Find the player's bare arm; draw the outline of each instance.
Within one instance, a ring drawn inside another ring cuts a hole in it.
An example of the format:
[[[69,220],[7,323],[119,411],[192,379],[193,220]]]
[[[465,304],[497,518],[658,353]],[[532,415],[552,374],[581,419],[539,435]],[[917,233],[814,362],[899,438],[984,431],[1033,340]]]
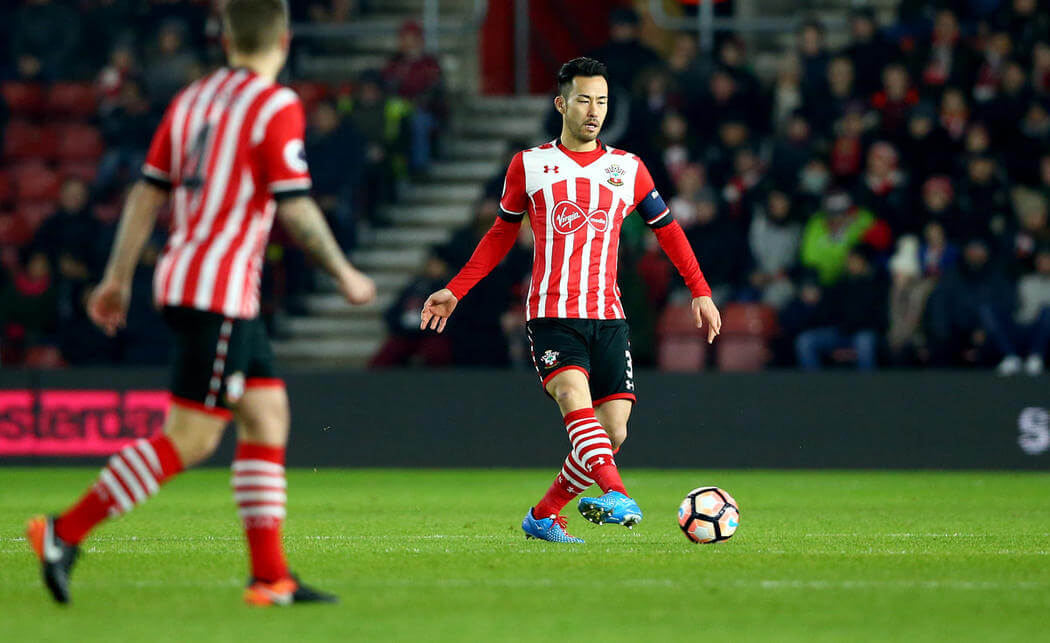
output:
[[[286,198],[279,203],[277,212],[281,221],[293,238],[311,257],[320,266],[336,280],[342,293],[351,304],[364,304],[374,300],[376,289],[373,280],[355,268],[346,258],[336,241],[320,209],[310,196]]]
[[[112,336],[125,325],[132,280],[141,252],[155,225],[157,210],[168,199],[168,191],[140,180],[132,189],[125,204],[118,228],[116,237],[102,281],[91,293],[87,306],[89,316],[107,335]]]

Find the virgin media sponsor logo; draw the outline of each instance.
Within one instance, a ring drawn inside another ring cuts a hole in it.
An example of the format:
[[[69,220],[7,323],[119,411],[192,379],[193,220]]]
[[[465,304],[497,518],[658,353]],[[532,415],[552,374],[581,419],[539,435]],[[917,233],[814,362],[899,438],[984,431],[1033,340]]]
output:
[[[107,455],[136,439],[151,437],[163,428],[170,397],[167,391],[53,390],[31,391],[0,391],[0,456],[84,456]]]
[[[552,213],[553,227],[558,233],[567,235],[576,232],[585,225],[589,225],[599,233],[605,232],[608,228],[609,222],[609,214],[604,210],[598,210],[587,213],[576,203],[571,201],[561,201],[554,206]]]

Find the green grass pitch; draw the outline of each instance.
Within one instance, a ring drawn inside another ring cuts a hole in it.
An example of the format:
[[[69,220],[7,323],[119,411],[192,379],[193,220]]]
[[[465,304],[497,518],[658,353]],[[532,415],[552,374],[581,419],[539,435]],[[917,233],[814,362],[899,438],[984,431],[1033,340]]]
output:
[[[239,603],[247,565],[225,470],[189,472],[172,482],[152,502],[94,533],[74,574],[74,605],[63,609],[49,603],[21,531],[30,514],[62,508],[92,480],[95,470],[4,468],[0,478],[0,639],[14,641],[589,641],[1033,641],[1050,639],[1050,474],[694,471],[625,470],[625,481],[645,511],[645,520],[634,530],[589,525],[570,507],[570,531],[587,539],[585,546],[562,546],[525,540],[519,526],[523,513],[545,488],[554,472],[530,470],[294,470],[289,473],[290,501],[286,543],[292,565],[306,580],[341,595],[341,605],[258,610]],[[688,543],[676,525],[676,506],[687,491],[703,483],[724,486],[742,504],[740,531],[727,543],[701,546]]]

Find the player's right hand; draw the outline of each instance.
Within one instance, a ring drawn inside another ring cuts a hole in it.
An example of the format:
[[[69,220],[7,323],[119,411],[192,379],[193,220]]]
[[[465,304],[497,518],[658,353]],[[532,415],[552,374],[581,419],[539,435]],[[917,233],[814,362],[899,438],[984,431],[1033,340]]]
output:
[[[124,284],[114,280],[106,278],[96,286],[89,296],[87,303],[87,311],[90,318],[106,335],[111,337],[115,335],[117,331],[125,326],[131,291],[130,284]]]
[[[374,282],[370,277],[352,267],[343,274],[339,280],[339,286],[340,290],[349,303],[355,305],[362,305],[370,302],[376,297],[376,287]]]
[[[444,329],[448,319],[459,301],[450,289],[445,288],[435,292],[428,297],[422,308],[420,329],[425,330],[429,328],[441,333]]]

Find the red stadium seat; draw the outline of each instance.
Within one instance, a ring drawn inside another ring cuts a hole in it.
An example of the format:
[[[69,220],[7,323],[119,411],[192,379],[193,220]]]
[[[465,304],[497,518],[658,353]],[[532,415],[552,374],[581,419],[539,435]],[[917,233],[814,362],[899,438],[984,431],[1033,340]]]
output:
[[[6,82],[0,89],[7,104],[12,114],[22,117],[41,117],[45,94],[41,85],[35,83],[13,82]]]
[[[97,97],[95,89],[90,83],[78,83],[64,82],[54,84],[47,93],[46,106],[49,113],[53,115],[66,116],[85,119],[94,116],[97,110]]]
[[[24,365],[31,368],[45,369],[60,368],[64,368],[67,364],[58,348],[54,346],[42,346],[31,346],[26,350],[24,358]]]
[[[58,172],[63,179],[70,178],[75,178],[80,179],[88,183],[94,182],[98,171],[98,164],[94,161],[68,161],[62,163]]]
[[[777,333],[776,311],[771,307],[763,304],[749,303],[729,303],[722,312],[722,323],[721,336],[754,336],[768,339]]]
[[[58,175],[41,164],[37,163],[27,163],[14,168],[13,175],[18,198],[23,201],[51,201],[58,198],[60,186]]]
[[[91,126],[82,124],[72,124],[61,127],[58,133],[58,142],[56,152],[57,158],[63,161],[94,161],[101,157],[104,150],[104,145],[101,135],[97,129]]]
[[[32,238],[32,232],[20,218],[10,213],[0,214],[0,245],[7,246],[22,246]]]
[[[6,172],[0,171],[0,204],[3,204],[9,201],[14,195],[14,190],[11,181]]]
[[[41,224],[55,212],[57,206],[54,202],[48,201],[26,201],[17,204],[15,210],[17,216],[26,226],[33,235]]]
[[[657,329],[659,340],[657,352],[658,367],[662,370],[680,372],[696,372],[704,369],[707,354],[706,331],[697,329],[693,321],[690,304],[673,304],[666,307],[658,320]]]
[[[717,347],[716,360],[720,371],[727,372],[756,372],[762,370],[769,360],[771,355],[764,339],[760,337],[734,335],[726,336],[722,333],[716,341]]]
[[[25,121],[13,120],[6,127],[4,139],[4,158],[11,160],[39,159],[48,160],[53,159],[57,146],[57,134],[50,128],[39,127]]]

